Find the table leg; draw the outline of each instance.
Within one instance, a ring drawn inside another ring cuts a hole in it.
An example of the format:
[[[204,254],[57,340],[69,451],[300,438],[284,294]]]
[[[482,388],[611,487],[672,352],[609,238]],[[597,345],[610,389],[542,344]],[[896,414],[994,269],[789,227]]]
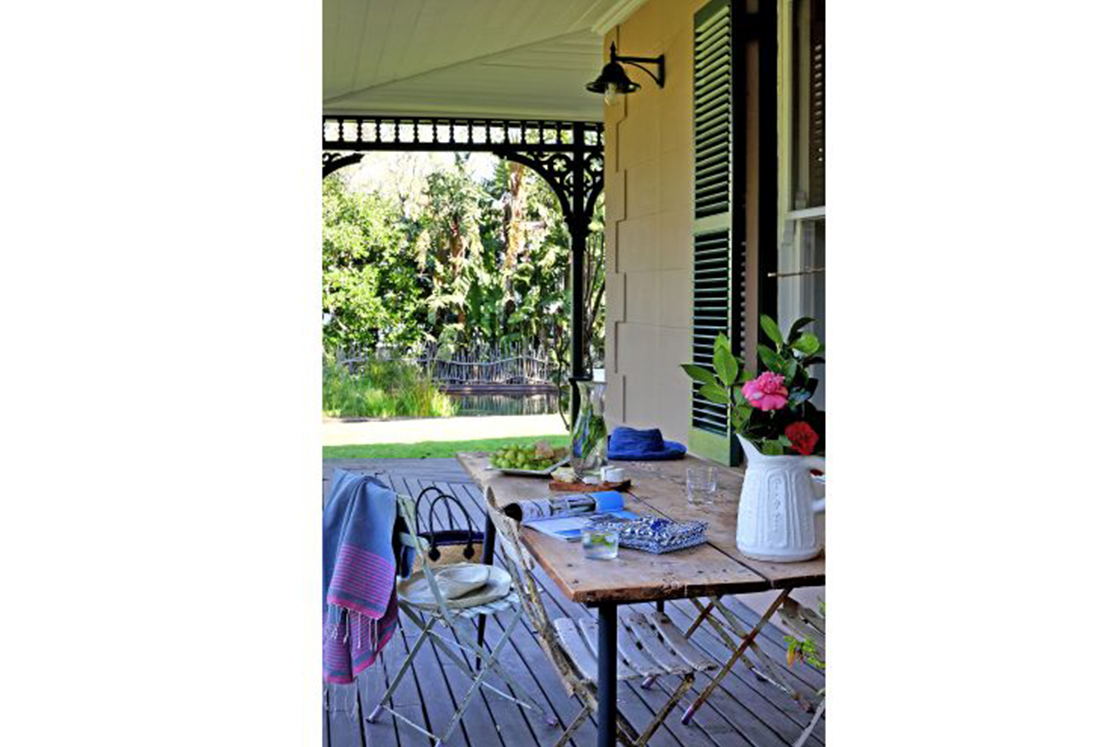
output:
[[[597,747],[615,747],[617,736],[617,604],[603,604],[599,606],[598,637],[598,680],[597,685],[598,707],[597,715],[598,725]]]
[[[486,516],[481,562],[485,565],[492,565],[494,557],[496,529],[488,510]],[[484,649],[485,631],[488,615],[478,615],[478,625],[477,642],[480,649]],[[475,666],[477,670],[481,665],[481,659],[476,659]]]

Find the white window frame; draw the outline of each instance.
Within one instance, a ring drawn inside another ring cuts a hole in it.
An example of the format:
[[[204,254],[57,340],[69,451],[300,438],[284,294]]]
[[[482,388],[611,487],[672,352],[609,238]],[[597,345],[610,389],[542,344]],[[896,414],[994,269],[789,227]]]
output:
[[[807,265],[805,254],[805,234],[825,222],[825,205],[806,207],[807,196],[797,193],[797,185],[808,183],[808,158],[796,158],[795,146],[807,147],[808,106],[795,107],[795,97],[800,96],[807,100],[809,85],[809,65],[803,65],[801,70],[795,70],[795,61],[800,57],[793,53],[799,46],[803,53],[809,46],[809,17],[811,0],[780,0],[778,11],[778,227],[778,305],[780,321],[787,326],[793,319],[805,314],[812,301],[809,297],[811,280],[820,280],[824,269]],[[813,402],[824,408],[824,388],[823,371],[814,372],[823,379]],[[803,16],[799,29],[795,15],[800,11]],[[802,137],[798,138],[795,129],[800,129]],[[799,72],[802,80],[794,80]],[[795,112],[799,113],[799,120],[795,120]],[[800,173],[795,175],[795,164]]]

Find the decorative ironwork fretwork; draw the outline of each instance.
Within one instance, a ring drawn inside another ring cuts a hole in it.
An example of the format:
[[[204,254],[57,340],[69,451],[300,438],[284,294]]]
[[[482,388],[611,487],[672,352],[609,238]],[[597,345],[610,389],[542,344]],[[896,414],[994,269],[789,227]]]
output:
[[[590,219],[594,205],[603,185],[603,126],[599,123],[541,120],[506,120],[383,116],[324,116],[323,121],[323,148],[325,152],[352,151],[433,151],[490,152],[512,161],[520,162],[540,174],[559,196],[567,221]]]
[[[538,151],[572,152],[579,150],[603,150],[603,126],[599,123],[538,120],[508,120],[375,116],[323,116],[323,146],[325,150],[432,150],[487,151],[496,146],[523,146]]]
[[[595,202],[603,187],[603,158],[601,154],[579,153],[572,154],[554,153],[541,153],[521,150],[498,148],[493,151],[505,159],[522,163],[540,174],[560,198],[565,217],[568,222],[585,218],[589,220],[594,210]],[[582,193],[577,197],[576,190],[577,178],[582,182]]]
[[[343,152],[361,158],[361,153],[371,151],[424,151],[489,152],[511,161],[522,163],[542,176],[559,198],[571,239],[571,267],[574,278],[582,278],[587,237],[596,201],[602,190],[604,177],[603,127],[601,123],[544,120],[510,120],[362,115],[323,116],[322,143],[324,154],[324,176],[345,165]],[[586,379],[586,351],[582,333],[584,312],[583,282],[570,283],[572,295],[572,376]],[[573,396],[573,413],[577,404]]]
[[[362,160],[363,154],[357,153],[323,152],[322,156],[323,160],[323,178],[340,169],[347,166],[356,164]]]

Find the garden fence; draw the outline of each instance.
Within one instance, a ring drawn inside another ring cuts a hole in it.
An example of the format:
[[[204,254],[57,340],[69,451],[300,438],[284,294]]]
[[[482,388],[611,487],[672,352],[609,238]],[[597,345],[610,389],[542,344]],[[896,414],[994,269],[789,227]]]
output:
[[[529,345],[515,343],[511,344],[485,345],[477,344],[450,353],[440,352],[437,345],[428,346],[419,356],[401,355],[389,349],[378,349],[372,356],[354,351],[340,355],[339,361],[353,372],[372,358],[379,361],[398,360],[414,362],[427,370],[434,381],[447,385],[545,385],[555,383],[557,367],[543,350]]]

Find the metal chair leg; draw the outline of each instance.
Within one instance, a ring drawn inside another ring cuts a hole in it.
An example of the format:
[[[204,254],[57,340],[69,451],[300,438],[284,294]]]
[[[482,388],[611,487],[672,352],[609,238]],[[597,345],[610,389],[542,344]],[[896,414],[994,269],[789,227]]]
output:
[[[592,712],[592,708],[585,704],[581,710],[559,738],[553,747],[562,747],[571,738],[574,746],[574,735],[577,729],[585,722]]]
[[[681,719],[682,724],[688,724],[695,713],[709,697],[754,640],[780,605],[790,593],[790,589],[785,589],[778,595],[757,623],[742,641],[736,650],[719,671],[697,699],[689,707]]]
[[[691,688],[695,679],[695,673],[690,672],[682,677],[682,681],[669,699],[656,715],[636,741],[636,747],[643,747],[663,723],[676,705]]]
[[[392,695],[403,679],[424,642],[431,632],[431,628],[434,623],[434,618],[430,618],[423,626],[419,638],[415,641],[406,658],[395,675],[386,691],[374,709],[366,719],[367,723],[375,723],[384,709],[384,705],[388,702]]]
[[[443,741],[447,739],[459,722],[482,684],[482,679],[486,672],[496,662],[498,653],[510,639],[515,626],[507,626],[505,631],[492,651],[483,661],[480,670],[476,675],[442,736],[437,742],[437,746],[442,745]]]

